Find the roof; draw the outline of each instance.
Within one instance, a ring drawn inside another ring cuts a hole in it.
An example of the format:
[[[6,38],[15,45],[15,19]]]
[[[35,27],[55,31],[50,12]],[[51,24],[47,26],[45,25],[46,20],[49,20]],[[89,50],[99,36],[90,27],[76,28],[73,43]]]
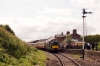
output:
[[[45,41],[48,42],[52,40],[56,38],[53,36],[52,36],[50,37]]]
[[[76,34],[70,34],[72,35],[76,35],[80,36],[82,35]]]
[[[66,37],[66,35],[57,34],[54,36],[59,37]]]
[[[30,42],[30,43],[34,43],[43,42],[47,40],[48,39],[42,39],[38,40],[35,40]]]
[[[47,40],[48,39],[41,39],[36,42],[43,42]]]

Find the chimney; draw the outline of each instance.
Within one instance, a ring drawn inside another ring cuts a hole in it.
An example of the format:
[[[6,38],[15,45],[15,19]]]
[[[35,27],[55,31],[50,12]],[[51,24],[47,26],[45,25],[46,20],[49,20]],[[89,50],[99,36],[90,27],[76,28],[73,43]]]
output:
[[[77,34],[77,30],[75,29],[73,29],[73,34]]]
[[[69,35],[70,33],[70,31],[67,31],[66,35]]]
[[[63,35],[63,32],[60,34]]]
[[[56,39],[56,34],[55,37]]]

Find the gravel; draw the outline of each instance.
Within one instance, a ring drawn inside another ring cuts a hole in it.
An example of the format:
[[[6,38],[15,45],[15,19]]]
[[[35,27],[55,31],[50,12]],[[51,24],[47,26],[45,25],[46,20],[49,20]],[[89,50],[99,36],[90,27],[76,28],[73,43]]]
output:
[[[100,66],[100,62],[97,61],[89,58],[90,57],[85,57],[84,60],[81,58],[76,58],[72,56],[74,55],[69,54],[65,54],[70,57],[82,66]],[[60,66],[59,63],[59,62],[53,54],[46,52],[45,52],[47,56],[46,66]]]

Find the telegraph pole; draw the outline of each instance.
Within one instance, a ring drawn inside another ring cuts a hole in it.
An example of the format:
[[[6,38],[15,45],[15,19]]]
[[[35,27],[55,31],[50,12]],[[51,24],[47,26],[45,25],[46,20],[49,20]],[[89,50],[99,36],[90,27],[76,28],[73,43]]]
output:
[[[82,13],[83,13],[82,19],[83,17],[83,50],[82,48],[83,53],[83,57],[82,57],[84,61],[84,53],[85,55],[84,48],[84,18],[86,17],[85,14],[91,14],[93,12],[86,12],[84,8]]]

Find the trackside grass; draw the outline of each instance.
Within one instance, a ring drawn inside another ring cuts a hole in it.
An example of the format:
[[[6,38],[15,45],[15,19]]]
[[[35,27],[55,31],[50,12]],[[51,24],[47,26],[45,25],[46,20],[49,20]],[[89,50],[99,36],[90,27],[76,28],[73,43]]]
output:
[[[100,52],[100,41],[98,44],[98,49]]]
[[[19,59],[15,58],[16,57],[10,56],[11,55],[4,53],[5,54],[1,54],[3,55],[3,59],[0,60],[0,66],[33,66],[37,65],[41,66],[45,66],[45,62],[46,58],[45,54],[41,51],[37,50],[38,51],[32,51],[25,56],[24,56]]]
[[[78,54],[73,54],[71,55],[75,58],[80,58],[82,56]]]
[[[45,53],[41,52],[43,51],[38,50],[30,45],[23,41],[18,38],[16,38],[18,37],[14,35],[16,34],[12,34],[12,31],[10,32],[6,30],[3,26],[2,24],[0,27],[0,66],[45,66],[45,64],[46,58]]]

